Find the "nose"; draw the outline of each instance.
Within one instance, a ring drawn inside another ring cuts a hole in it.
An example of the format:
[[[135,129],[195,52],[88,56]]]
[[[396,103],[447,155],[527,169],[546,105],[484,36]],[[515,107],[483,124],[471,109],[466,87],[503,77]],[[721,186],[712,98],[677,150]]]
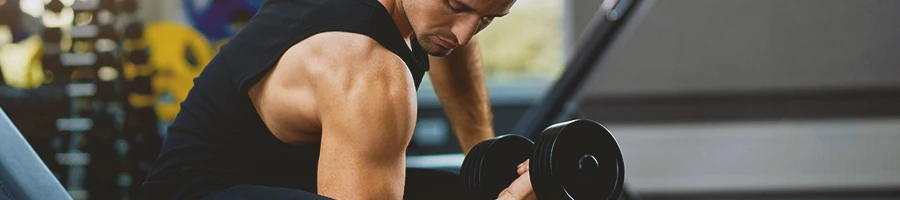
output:
[[[457,24],[454,25],[451,30],[457,37],[458,46],[462,46],[466,45],[477,32],[479,29],[481,21],[482,21],[480,16],[475,14],[469,14],[461,17]]]

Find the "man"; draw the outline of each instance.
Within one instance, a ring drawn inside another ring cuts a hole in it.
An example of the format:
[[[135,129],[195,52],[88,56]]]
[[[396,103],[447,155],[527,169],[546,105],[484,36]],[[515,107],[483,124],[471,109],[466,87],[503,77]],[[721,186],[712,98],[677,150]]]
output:
[[[405,169],[405,153],[414,129],[417,109],[416,89],[428,69],[436,92],[448,115],[464,153],[479,142],[494,137],[492,121],[483,72],[473,36],[496,18],[507,14],[515,0],[269,0],[238,35],[225,45],[198,78],[169,130],[163,149],[144,185],[151,199],[243,198],[258,199],[316,199],[320,198],[355,199],[458,198],[460,181],[456,177]],[[522,176],[497,198],[503,199],[534,198],[525,167],[520,167],[519,172]],[[413,195],[417,188],[427,188],[428,193]],[[428,188],[425,184],[439,185],[445,189],[437,188]]]

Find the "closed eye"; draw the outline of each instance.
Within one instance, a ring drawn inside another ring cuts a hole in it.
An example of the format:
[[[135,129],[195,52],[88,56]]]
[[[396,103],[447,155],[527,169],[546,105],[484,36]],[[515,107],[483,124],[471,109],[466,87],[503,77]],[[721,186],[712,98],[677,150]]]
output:
[[[458,13],[468,11],[468,8],[463,5],[461,5],[458,3],[451,2],[454,0],[447,0],[447,5],[454,13]]]

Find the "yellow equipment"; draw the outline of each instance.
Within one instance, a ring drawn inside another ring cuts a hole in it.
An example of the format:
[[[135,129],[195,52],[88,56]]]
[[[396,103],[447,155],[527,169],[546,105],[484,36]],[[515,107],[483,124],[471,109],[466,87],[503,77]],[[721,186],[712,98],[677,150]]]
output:
[[[146,25],[144,31],[144,41],[149,48],[149,64],[155,68],[155,73],[152,80],[154,95],[157,99],[156,108],[159,118],[164,121],[173,121],[180,108],[180,103],[185,100],[189,91],[193,86],[193,79],[198,76],[202,70],[213,57],[213,52],[207,39],[200,33],[191,27],[180,23],[172,22],[157,22]]]
[[[38,87],[45,82],[45,75],[41,63],[41,56],[43,43],[39,35],[33,35],[17,43],[12,43],[0,44],[0,70],[2,70],[3,78],[8,86],[21,89],[33,89]]]

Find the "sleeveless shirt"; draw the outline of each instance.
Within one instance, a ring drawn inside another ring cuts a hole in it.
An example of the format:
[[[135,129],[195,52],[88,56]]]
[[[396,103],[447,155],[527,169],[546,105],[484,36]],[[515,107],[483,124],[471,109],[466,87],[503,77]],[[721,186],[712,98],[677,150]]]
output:
[[[417,89],[429,66],[427,55],[414,38],[410,47],[406,43],[385,7],[376,0],[268,0],[241,31],[226,44],[194,81],[194,86],[181,106],[181,110],[169,128],[159,157],[153,164],[144,185],[148,199],[196,199],[215,191],[241,184],[294,188],[314,193],[316,189],[316,176],[319,145],[289,145],[277,139],[266,126],[255,109],[248,95],[249,88],[274,66],[287,49],[306,38],[318,33],[336,31],[357,33],[370,37],[402,59],[410,71]]]

